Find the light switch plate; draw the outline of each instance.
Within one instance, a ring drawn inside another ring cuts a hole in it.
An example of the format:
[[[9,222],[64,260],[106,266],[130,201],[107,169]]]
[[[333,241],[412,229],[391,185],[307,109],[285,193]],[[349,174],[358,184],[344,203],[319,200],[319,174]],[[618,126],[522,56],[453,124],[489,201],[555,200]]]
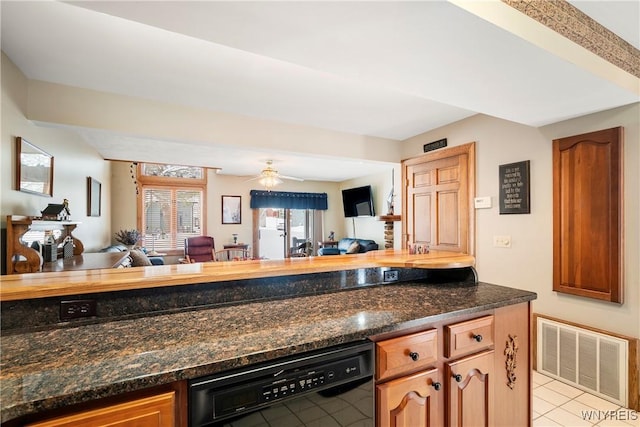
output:
[[[491,201],[491,197],[489,196],[485,196],[487,197],[478,197],[474,198],[474,205],[476,209],[480,209],[491,208],[492,206]]]
[[[495,247],[510,248],[511,246],[511,236],[505,235],[500,236],[496,235],[497,236],[493,236],[493,246]]]

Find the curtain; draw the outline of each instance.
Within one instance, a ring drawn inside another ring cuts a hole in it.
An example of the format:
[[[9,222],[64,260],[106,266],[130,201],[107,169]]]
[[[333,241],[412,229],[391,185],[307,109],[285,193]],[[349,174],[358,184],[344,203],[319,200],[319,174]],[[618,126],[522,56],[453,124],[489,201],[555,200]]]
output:
[[[250,195],[251,196],[250,205],[251,209],[264,208],[302,209],[328,210],[327,197],[327,193],[314,193],[288,192],[257,190],[251,190]]]

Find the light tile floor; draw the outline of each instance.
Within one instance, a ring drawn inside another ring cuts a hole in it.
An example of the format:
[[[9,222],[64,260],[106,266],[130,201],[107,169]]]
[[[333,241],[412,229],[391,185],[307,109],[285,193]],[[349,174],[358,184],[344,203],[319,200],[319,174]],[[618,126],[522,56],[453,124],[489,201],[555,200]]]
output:
[[[640,427],[640,413],[619,406],[615,404],[534,371],[533,376],[533,427],[563,426],[568,427],[592,426],[605,427],[627,427],[631,426]]]

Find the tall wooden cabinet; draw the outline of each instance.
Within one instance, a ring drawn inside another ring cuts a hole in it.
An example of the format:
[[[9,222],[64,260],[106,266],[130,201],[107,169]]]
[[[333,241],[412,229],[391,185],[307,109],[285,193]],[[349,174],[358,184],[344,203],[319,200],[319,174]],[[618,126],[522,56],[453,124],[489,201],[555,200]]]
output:
[[[512,306],[504,307],[470,317],[454,319],[432,325],[424,331],[376,341],[376,423],[378,427],[487,426],[531,426],[531,406],[530,309],[529,302]],[[494,402],[500,402],[499,407],[494,406]]]
[[[553,257],[554,261],[553,284],[554,291],[619,303],[623,302],[623,149],[623,129],[620,127],[553,140],[553,189],[554,205],[553,209],[554,235]]]

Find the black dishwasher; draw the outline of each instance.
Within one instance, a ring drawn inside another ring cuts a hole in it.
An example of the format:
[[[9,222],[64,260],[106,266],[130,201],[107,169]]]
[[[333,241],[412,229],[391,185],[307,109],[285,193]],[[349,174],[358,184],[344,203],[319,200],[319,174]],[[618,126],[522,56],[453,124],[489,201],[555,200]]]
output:
[[[373,373],[374,366],[373,343],[364,341],[301,354],[189,381],[189,426],[194,427],[214,426],[245,427],[269,426],[286,427],[304,426],[341,427],[372,427],[374,418]]]

